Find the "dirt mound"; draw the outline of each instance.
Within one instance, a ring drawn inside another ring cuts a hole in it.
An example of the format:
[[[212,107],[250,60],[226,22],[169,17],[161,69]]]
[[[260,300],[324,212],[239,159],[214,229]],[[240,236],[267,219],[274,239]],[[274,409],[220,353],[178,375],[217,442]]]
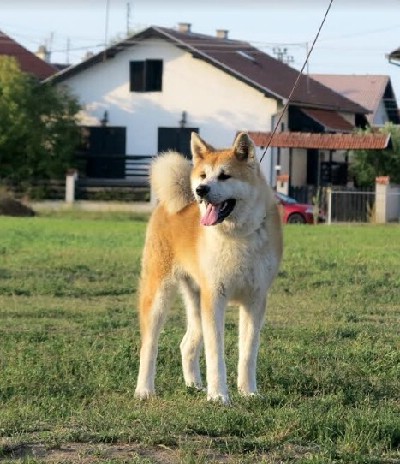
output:
[[[0,215],[6,216],[23,217],[31,217],[35,215],[35,212],[29,207],[25,205],[19,201],[6,195],[0,195]]]

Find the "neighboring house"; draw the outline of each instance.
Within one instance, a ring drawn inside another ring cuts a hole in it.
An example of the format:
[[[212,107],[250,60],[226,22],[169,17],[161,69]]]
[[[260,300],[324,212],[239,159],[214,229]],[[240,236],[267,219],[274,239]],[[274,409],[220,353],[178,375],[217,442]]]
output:
[[[48,79],[56,85],[67,85],[83,104],[82,123],[86,132],[85,149],[88,155],[153,155],[169,149],[179,150],[190,157],[190,133],[195,130],[208,142],[218,147],[230,145],[239,129],[258,133],[272,131],[298,77],[298,71],[264,53],[246,42],[229,39],[227,31],[219,30],[214,37],[191,32],[190,24],[183,23],[176,29],[153,26]],[[351,133],[355,128],[367,126],[367,109],[307,76],[301,75],[278,131],[322,133]],[[273,186],[276,182],[277,167],[282,172],[290,173],[292,185],[318,184],[320,177],[320,159],[318,149],[313,148],[291,149],[284,147],[269,148],[261,168]],[[129,167],[116,163],[113,169],[108,168],[88,174],[103,177],[129,177]],[[336,160],[328,156],[326,162],[348,164],[346,159]],[[346,173],[342,173],[339,182],[346,182]],[[264,148],[259,145],[258,152],[262,153]]]
[[[0,56],[3,55],[13,57],[17,60],[22,71],[30,74],[36,77],[40,80],[43,80],[55,74],[58,70],[57,68],[41,59],[16,42],[4,33],[0,31]]]
[[[371,112],[367,116],[369,126],[382,126],[389,121],[395,124],[400,124],[397,100],[393,90],[390,77],[386,75],[341,75],[319,74],[312,74],[311,77],[327,87],[359,104]]]

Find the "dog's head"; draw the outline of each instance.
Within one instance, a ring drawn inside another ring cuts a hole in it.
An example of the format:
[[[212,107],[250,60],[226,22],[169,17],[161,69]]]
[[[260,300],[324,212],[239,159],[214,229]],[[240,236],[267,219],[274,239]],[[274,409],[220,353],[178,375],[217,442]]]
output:
[[[191,176],[191,183],[195,198],[199,204],[201,216],[201,224],[205,226],[212,226],[226,221],[231,222],[237,221],[240,217],[242,209],[250,206],[255,185],[255,176],[258,171],[258,164],[255,158],[254,144],[246,133],[242,132],[236,137],[232,147],[225,149],[217,150],[201,139],[196,133],[192,133],[191,146],[193,161],[193,168]]]

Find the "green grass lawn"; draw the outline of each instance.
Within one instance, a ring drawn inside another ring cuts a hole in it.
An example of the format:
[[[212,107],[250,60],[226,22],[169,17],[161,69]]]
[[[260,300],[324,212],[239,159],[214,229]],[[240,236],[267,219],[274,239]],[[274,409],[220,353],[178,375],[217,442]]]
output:
[[[49,462],[51,453],[60,452],[59,462],[196,463],[400,463],[400,226],[285,226],[285,249],[283,265],[270,297],[267,322],[263,331],[258,368],[258,381],[262,396],[251,400],[240,398],[235,392],[237,353],[237,315],[234,309],[228,311],[226,327],[227,368],[233,403],[229,408],[207,402],[204,395],[185,389],[180,367],[179,344],[184,332],[185,317],[179,301],[169,316],[160,344],[157,383],[158,397],[148,402],[138,402],[133,396],[138,366],[139,336],[137,317],[136,291],[147,218],[124,215],[65,215],[24,219],[0,218],[0,462]],[[78,459],[62,453],[63,447],[71,445],[83,447]],[[117,452],[130,446],[131,454]],[[40,446],[43,454],[32,452]]]

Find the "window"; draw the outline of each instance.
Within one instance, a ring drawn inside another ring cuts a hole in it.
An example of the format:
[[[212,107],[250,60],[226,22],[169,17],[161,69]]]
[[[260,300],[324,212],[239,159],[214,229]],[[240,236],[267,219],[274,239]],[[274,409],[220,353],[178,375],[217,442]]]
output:
[[[130,61],[130,92],[160,92],[162,89],[162,78],[163,64],[162,60],[147,60],[143,61]]]

